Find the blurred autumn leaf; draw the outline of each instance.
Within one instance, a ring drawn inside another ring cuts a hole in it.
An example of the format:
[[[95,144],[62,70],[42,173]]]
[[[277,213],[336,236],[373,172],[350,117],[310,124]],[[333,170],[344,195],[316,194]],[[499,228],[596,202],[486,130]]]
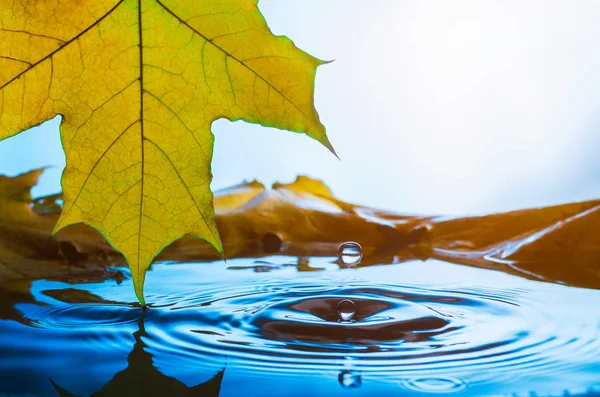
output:
[[[350,240],[357,241],[363,246],[364,257],[359,266],[397,263],[408,260],[434,258],[469,266],[490,269],[538,280],[591,288],[600,288],[600,200],[473,217],[407,216],[356,205],[337,199],[321,181],[299,176],[292,184],[275,183],[270,190],[255,181],[238,185],[215,193],[216,221],[222,233],[224,249],[228,257],[260,257],[275,254],[299,257],[298,270],[311,271],[306,259],[313,256],[335,256],[339,243]],[[37,170],[14,178],[0,177],[0,281],[28,278],[88,278],[92,281],[100,277],[117,277],[114,273],[102,273],[103,267],[120,263],[120,257],[97,233],[81,225],[73,225],[63,230],[50,240],[50,233],[60,213],[57,196],[30,201],[29,190],[35,183],[41,171]],[[170,245],[156,260],[192,261],[213,260],[220,258],[207,242],[190,238],[184,238]]]
[[[272,35],[258,9],[256,0],[116,0],[44,1],[16,0],[0,4],[0,141],[58,115],[62,114],[61,136],[67,162],[62,182],[65,203],[53,233],[70,225],[82,222],[100,231],[109,243],[125,257],[131,269],[137,298],[143,303],[143,286],[146,269],[165,246],[186,235],[202,238],[222,254],[223,249],[214,217],[210,167],[213,149],[212,122],[220,118],[245,121],[307,134],[333,151],[313,104],[314,79],[317,67],[323,62],[298,49],[287,37]]]

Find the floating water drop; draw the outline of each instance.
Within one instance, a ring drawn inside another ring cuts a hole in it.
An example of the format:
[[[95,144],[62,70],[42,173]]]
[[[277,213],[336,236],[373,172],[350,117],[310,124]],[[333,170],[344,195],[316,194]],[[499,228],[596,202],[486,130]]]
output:
[[[343,265],[349,267],[357,265],[361,261],[363,254],[361,245],[355,242],[345,242],[339,245],[337,253],[338,254],[338,258]]]
[[[343,388],[348,389],[359,388],[362,384],[362,379],[360,375],[352,372],[348,370],[345,370],[339,373],[338,379],[339,383]]]
[[[338,311],[340,322],[345,323],[351,322],[355,314],[355,309],[356,311],[355,305],[353,301],[348,299],[342,299],[338,304]]]

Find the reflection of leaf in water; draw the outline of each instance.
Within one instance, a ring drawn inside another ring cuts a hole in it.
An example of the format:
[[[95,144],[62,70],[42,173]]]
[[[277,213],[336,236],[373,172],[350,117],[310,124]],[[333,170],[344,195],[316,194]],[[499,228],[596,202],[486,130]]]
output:
[[[128,367],[118,373],[99,390],[91,395],[95,397],[115,397],[122,396],[133,397],[138,396],[142,397],[155,396],[160,397],[195,396],[201,397],[219,396],[225,368],[209,380],[192,387],[188,387],[183,383],[172,377],[165,375],[156,368],[152,361],[152,355],[145,350],[146,346],[142,339],[149,337],[144,328],[143,314],[138,323],[139,329],[133,333],[135,344],[127,359]],[[78,397],[49,379],[60,397]]]
[[[26,325],[30,325],[32,320],[19,311],[16,307],[17,304],[32,304],[40,306],[48,306],[49,304],[45,302],[41,302],[35,299],[30,290],[31,284],[31,280],[15,280],[0,287],[0,320],[13,320]],[[91,304],[114,305],[127,305],[131,307],[141,307],[138,302],[125,303],[107,300],[93,293],[86,290],[71,288],[65,288],[63,289],[57,289],[43,290],[42,294],[64,303],[71,304]]]
[[[71,288],[65,288],[63,289],[43,290],[43,294],[52,298],[65,303],[78,304],[95,304],[100,303],[104,305],[123,305],[123,302],[119,302],[107,300],[86,290]],[[132,304],[133,307],[136,304]]]
[[[13,320],[26,325],[31,324],[31,320],[23,316],[21,312],[16,307],[17,304],[26,303],[34,303],[39,304],[31,294],[30,291],[30,286],[31,282],[27,280],[21,280],[4,287],[0,287],[0,320]]]
[[[51,379],[50,380],[50,381],[60,397],[80,397],[76,395],[71,393],[57,384]]]
[[[148,337],[144,327],[143,314],[138,323],[139,329],[134,333],[135,343],[134,348],[127,358],[128,364],[127,368],[117,374],[97,392],[93,393],[91,397],[117,397],[121,396],[134,397],[138,396],[143,397],[155,396],[160,397],[196,396],[209,397],[219,395],[225,368],[212,378],[205,382],[189,388],[183,383],[172,377],[164,375],[153,364],[152,355],[145,350],[146,346],[142,339]],[[60,397],[78,397],[55,383],[51,378],[50,380]]]

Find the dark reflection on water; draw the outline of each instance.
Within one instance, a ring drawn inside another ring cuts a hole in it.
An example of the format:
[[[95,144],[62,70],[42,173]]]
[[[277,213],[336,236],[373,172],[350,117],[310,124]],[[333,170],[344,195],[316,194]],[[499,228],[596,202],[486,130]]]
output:
[[[153,364],[151,354],[145,350],[146,346],[142,339],[148,337],[144,327],[144,316],[146,311],[144,310],[138,322],[139,329],[134,333],[135,343],[132,351],[127,358],[127,367],[122,371],[118,373],[105,385],[91,396],[98,397],[123,396],[194,396],[215,397],[219,395],[223,376],[225,370],[221,371],[211,379],[198,385],[191,387],[187,386],[173,377],[167,376],[160,372]],[[77,396],[49,379],[60,397],[68,397]]]
[[[441,393],[463,396],[527,396],[596,395],[600,384],[600,291],[541,283],[485,270],[460,267],[437,261],[420,262],[356,269],[338,269],[331,258],[305,259],[300,263],[314,272],[298,272],[288,258],[272,257],[258,264],[253,259],[205,264],[157,265],[149,277],[147,300],[153,304],[144,312],[135,302],[130,281],[72,285],[45,281],[32,282],[29,295],[25,285],[10,285],[0,293],[0,395],[67,396],[195,396],[287,396],[378,395],[429,396]],[[338,305],[344,300],[351,301],[352,317],[342,319]],[[269,272],[255,272],[256,266],[268,266]]]

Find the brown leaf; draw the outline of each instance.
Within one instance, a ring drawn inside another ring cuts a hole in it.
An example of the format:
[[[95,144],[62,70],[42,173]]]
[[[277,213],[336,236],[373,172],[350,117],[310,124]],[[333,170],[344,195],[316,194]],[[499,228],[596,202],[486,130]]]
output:
[[[77,277],[80,273],[90,277],[105,266],[91,260],[81,266],[75,266],[63,253],[66,247],[71,246],[88,254],[114,254],[111,248],[100,240],[96,233],[80,224],[51,239],[51,232],[58,218],[58,214],[42,215],[34,211],[30,194],[30,190],[36,183],[44,169],[40,169],[14,177],[0,176],[0,282],[12,279],[27,278],[25,279]]]
[[[364,257],[359,266],[396,263],[408,260],[434,258],[464,265],[497,270],[528,278],[600,289],[600,200],[473,217],[407,216],[356,205],[336,199],[328,188],[320,181],[301,176],[291,184],[276,183],[270,190],[254,180],[217,192],[214,199],[217,220],[227,258],[244,257],[260,257],[275,254],[298,257],[297,266],[300,271],[313,271],[306,258],[314,256],[335,256],[340,242],[355,241],[362,245]],[[0,280],[19,278],[109,278],[111,274],[103,271],[107,266],[125,264],[120,256],[107,245],[98,233],[82,225],[71,226],[51,239],[50,234],[60,210],[58,195],[30,201],[29,190],[36,182],[42,169],[12,178],[0,176]],[[218,260],[218,256],[210,245],[200,240],[184,237],[166,249],[156,260],[187,261]]]

